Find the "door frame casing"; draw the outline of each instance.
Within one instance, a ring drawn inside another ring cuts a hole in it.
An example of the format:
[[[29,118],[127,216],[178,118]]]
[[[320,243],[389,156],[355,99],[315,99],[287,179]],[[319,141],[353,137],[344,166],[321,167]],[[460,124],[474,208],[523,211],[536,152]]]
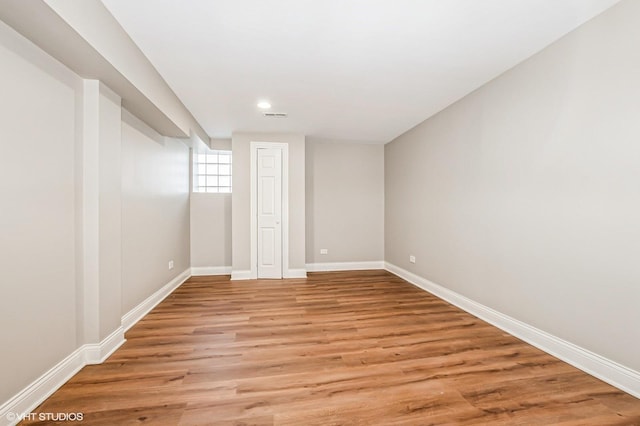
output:
[[[282,153],[282,160],[281,164],[282,172],[282,217],[281,221],[282,247],[282,274],[283,278],[289,278],[289,166],[288,144],[275,142],[251,142],[250,144],[250,212],[251,218],[250,235],[251,239],[250,248],[250,279],[257,279],[258,274],[257,259],[257,233],[258,229],[257,222],[257,153],[258,149],[280,149]]]

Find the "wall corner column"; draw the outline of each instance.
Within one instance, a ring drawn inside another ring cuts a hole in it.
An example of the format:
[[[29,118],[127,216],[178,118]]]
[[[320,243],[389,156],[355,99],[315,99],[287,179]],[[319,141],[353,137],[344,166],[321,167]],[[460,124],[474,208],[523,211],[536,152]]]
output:
[[[121,101],[120,97],[99,81],[84,79],[83,83],[82,110],[82,149],[81,184],[82,247],[82,276],[80,297],[82,298],[79,322],[82,330],[82,344],[98,344],[109,336],[121,326],[122,245],[121,238]]]

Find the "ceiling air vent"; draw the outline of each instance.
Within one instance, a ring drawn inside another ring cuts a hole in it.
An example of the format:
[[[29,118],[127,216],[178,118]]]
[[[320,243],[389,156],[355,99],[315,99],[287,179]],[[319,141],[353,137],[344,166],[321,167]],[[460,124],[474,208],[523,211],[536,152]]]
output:
[[[264,112],[263,115],[264,117],[271,118],[287,118],[287,113],[271,112]]]

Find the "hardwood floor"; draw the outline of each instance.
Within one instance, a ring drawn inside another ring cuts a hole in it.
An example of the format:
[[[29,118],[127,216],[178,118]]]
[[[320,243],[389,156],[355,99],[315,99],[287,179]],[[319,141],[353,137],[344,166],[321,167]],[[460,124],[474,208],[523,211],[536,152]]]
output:
[[[83,412],[84,424],[233,425],[560,425],[640,425],[640,401],[544,353],[382,270],[338,273],[314,273],[304,280],[230,282],[227,277],[192,277],[126,334],[127,342],[102,365],[87,366],[36,409],[35,413]]]

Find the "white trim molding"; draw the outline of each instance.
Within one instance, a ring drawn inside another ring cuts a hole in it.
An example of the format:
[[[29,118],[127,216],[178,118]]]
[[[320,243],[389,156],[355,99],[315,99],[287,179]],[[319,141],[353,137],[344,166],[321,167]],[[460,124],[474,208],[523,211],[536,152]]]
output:
[[[123,328],[119,327],[98,344],[84,344],[69,355],[5,403],[0,408],[0,425],[15,425],[23,419],[24,415],[31,412],[77,373],[86,365],[102,363],[125,342]]]
[[[284,278],[298,279],[301,278],[307,278],[307,270],[305,269],[289,269],[285,271],[285,275]]]
[[[237,271],[232,271],[231,276],[231,280],[246,280],[255,279],[255,277],[252,277],[252,272],[249,270],[235,270]]]
[[[231,275],[232,271],[232,266],[217,266],[215,267],[191,267],[191,276],[204,276],[225,275]]]
[[[127,331],[177,288],[185,282],[191,275],[191,269],[188,268],[168,283],[154,293],[122,317],[121,321],[124,331]]]
[[[251,270],[240,270],[236,271],[231,271],[231,281],[240,280],[248,280],[257,279],[254,275]],[[289,269],[287,270],[283,270],[283,279],[294,278],[307,278],[307,269]]]
[[[3,404],[0,408],[0,425],[15,425],[21,420],[20,416],[24,414],[29,413],[39,405],[85,366],[84,347],[80,347],[73,352],[13,397]]]
[[[0,406],[0,425],[15,425],[22,419],[21,417],[33,410],[58,389],[86,365],[99,364],[103,362],[121,346],[125,341],[124,333],[191,276],[191,270],[187,269],[144,301],[122,317],[122,325],[99,343],[84,344],[53,367],[16,395]],[[12,421],[6,416],[10,413],[16,417]]]
[[[126,341],[124,335],[125,329],[121,326],[120,326],[98,344],[83,344],[85,365],[101,364]]]
[[[414,285],[452,304],[481,319],[585,372],[606,382],[640,399],[640,372],[631,369],[599,355],[497,311],[390,263],[386,262],[385,269]]]
[[[306,265],[307,271],[312,272],[344,271],[357,270],[372,270],[385,269],[385,261],[364,261],[362,262],[347,262],[325,263],[312,263]]]

